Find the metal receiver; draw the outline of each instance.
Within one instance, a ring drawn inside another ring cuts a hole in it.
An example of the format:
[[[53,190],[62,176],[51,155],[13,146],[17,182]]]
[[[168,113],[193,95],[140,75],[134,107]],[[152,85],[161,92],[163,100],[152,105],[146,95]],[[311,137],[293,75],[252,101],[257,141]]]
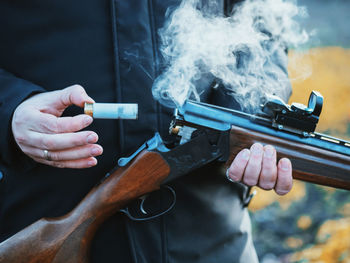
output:
[[[290,105],[286,104],[279,98],[275,96],[270,96],[262,107],[262,115],[254,115],[239,111],[199,102],[187,100],[182,107],[175,110],[175,119],[170,127],[172,131],[177,131],[182,129],[187,126],[197,128],[205,127],[211,129],[221,131],[227,131],[231,129],[231,126],[235,126],[288,140],[293,141],[343,154],[350,156],[350,142],[336,138],[327,135],[314,132],[321,112],[323,102],[323,98],[320,93],[313,91],[310,96],[308,106],[297,103]]]

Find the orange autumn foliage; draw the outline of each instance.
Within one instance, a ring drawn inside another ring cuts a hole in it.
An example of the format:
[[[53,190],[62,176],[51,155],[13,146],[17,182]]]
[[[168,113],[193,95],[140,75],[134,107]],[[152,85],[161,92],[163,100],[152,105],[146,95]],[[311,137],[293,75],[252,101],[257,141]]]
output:
[[[302,55],[294,51],[289,54],[290,60],[289,73],[292,80],[293,94],[290,101],[307,103],[304,97],[313,90],[319,91],[324,97],[324,105],[319,124],[317,130],[321,132],[326,131],[331,132],[332,136],[337,136],[349,139],[348,129],[350,121],[350,50],[339,47],[324,47],[309,50],[306,54]],[[310,247],[294,254],[289,261],[294,262],[311,262],[326,263],[335,262],[350,263],[350,219],[347,208],[350,204],[346,204],[343,208],[345,218],[337,220],[330,220],[325,222],[320,228],[317,235],[317,243]],[[306,73],[311,73],[310,76],[306,76],[305,72],[299,72],[300,68],[296,67],[298,64],[304,65],[302,69],[306,69]],[[298,75],[307,77],[305,79],[297,77]]]
[[[293,90],[293,95],[288,103],[297,102],[306,104],[310,93],[313,89],[319,91],[324,97],[324,104],[317,130],[319,132],[326,132],[334,136],[350,140],[350,49],[346,49],[339,47],[320,47],[311,49],[306,52],[289,51],[289,75],[291,79]],[[315,244],[304,244],[303,240],[298,237],[291,236],[284,241],[285,245],[299,251],[291,255],[288,262],[309,262],[328,263],[333,262],[350,263],[350,203],[347,203],[338,211],[345,217],[337,220],[329,220],[323,223],[320,228],[317,235]],[[295,182],[292,191],[285,196],[280,197],[272,191],[265,191],[257,188],[258,194],[253,200],[249,207],[250,211],[254,213],[274,203],[278,202],[281,209],[287,210],[292,202],[301,202],[307,193],[303,182]],[[300,230],[308,231],[313,222],[309,215],[295,215],[295,221]],[[331,188],[324,188],[325,192],[325,198],[329,197],[334,194],[335,190]],[[301,250],[301,246],[308,247]]]
[[[305,53],[294,51],[290,51],[289,56],[289,75],[292,82],[293,94],[289,102],[299,102],[307,105],[308,96],[312,90],[318,90],[324,97],[324,104],[317,130],[321,132],[328,130],[332,131],[334,136],[338,136],[347,137],[346,133],[350,117],[350,50],[339,47],[324,47],[322,48],[314,48],[309,50]]]
[[[317,130],[320,132],[331,130],[333,136],[350,137],[346,133],[346,129],[350,122],[350,50],[339,47],[325,47],[321,48],[315,48],[311,49],[306,52],[289,51],[289,75],[292,82],[293,92],[290,102],[299,102],[307,105],[308,96],[312,90],[318,90],[324,97],[324,104]],[[302,184],[297,183],[291,193],[284,197],[280,197],[273,192],[267,192],[257,188],[258,197],[254,198],[250,207],[250,211],[255,211],[263,208],[278,200],[281,206],[286,208],[291,201],[299,199],[305,195],[305,190]]]
[[[346,263],[350,263],[350,218],[344,218],[339,220],[330,220],[325,222],[320,228],[317,234],[317,243],[309,248],[296,253],[292,255],[290,261],[293,262],[303,262],[328,263],[333,262]]]

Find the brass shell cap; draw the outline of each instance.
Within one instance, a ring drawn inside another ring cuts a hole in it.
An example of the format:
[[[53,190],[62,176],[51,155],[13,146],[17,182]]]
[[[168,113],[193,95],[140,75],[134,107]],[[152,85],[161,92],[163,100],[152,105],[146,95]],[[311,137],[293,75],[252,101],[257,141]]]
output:
[[[91,116],[92,118],[93,116],[93,103],[86,103],[85,101],[84,108],[84,113]]]

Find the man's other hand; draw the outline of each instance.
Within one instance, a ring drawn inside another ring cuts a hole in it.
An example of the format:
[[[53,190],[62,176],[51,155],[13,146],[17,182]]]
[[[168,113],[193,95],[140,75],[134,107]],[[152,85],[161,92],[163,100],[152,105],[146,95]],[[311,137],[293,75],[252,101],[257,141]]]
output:
[[[67,107],[73,104],[80,107],[84,107],[84,102],[95,102],[86,94],[85,89],[78,85],[74,85],[65,89],[37,94],[29,98],[20,104],[15,110],[12,121],[12,131],[16,142],[22,151],[37,162],[56,167],[65,168],[88,168],[96,165],[98,161],[94,157],[102,154],[103,149],[100,145],[94,144],[98,141],[98,136],[95,132],[89,131],[79,131],[91,124],[93,120],[90,116],[83,114],[72,117],[60,117]]]
[[[274,189],[277,194],[282,195],[288,193],[291,189],[293,184],[292,171],[292,166],[290,160],[286,158],[283,158],[276,163],[277,156],[275,148],[270,145],[263,146],[258,143],[254,143],[250,149],[245,149],[238,153],[228,170],[228,176],[234,181],[242,182],[247,185],[252,186],[258,186],[263,189],[268,190]]]

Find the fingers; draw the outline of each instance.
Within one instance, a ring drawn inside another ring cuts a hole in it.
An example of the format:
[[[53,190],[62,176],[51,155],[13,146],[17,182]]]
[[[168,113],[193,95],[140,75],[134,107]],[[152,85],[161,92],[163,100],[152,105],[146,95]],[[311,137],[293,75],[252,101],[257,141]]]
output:
[[[276,183],[277,175],[276,158],[277,160],[276,151],[271,145],[267,145],[265,146],[264,147],[264,152],[262,166],[261,172],[258,185],[262,188],[266,190],[270,190],[274,188]]]
[[[56,101],[56,107],[58,108],[62,108],[64,109],[73,104],[80,107],[83,107],[85,102],[94,102],[92,98],[88,96],[85,90],[82,86],[78,85],[73,85],[62,90],[58,91],[59,95]]]
[[[92,117],[84,114],[79,115],[72,117],[57,117],[53,115],[44,113],[39,113],[33,116],[33,121],[29,124],[29,128],[33,131],[36,131],[42,133],[56,134],[61,133],[69,133],[78,131],[84,129],[92,123],[93,119]]]
[[[98,156],[102,154],[103,150],[103,149],[100,145],[94,144],[83,145],[85,146],[76,147],[59,151],[49,151],[47,152],[47,156],[45,156],[44,149],[41,149],[33,147],[27,146],[23,147],[23,151],[27,154],[31,156],[33,158],[45,160],[50,159],[48,160],[55,161],[64,161],[84,159],[86,158]]]
[[[276,193],[280,195],[283,195],[287,193],[291,190],[293,182],[292,173],[292,166],[290,160],[286,158],[281,159],[278,164],[278,166],[276,165],[277,155],[275,148],[270,145],[263,146],[258,143],[256,143],[251,146],[250,150],[246,149],[242,150],[235,158],[228,170],[228,176],[234,181],[240,181],[249,186],[258,186],[266,190],[275,189]]]
[[[288,193],[291,189],[293,184],[292,175],[292,165],[289,159],[285,158],[282,158],[278,163],[278,175],[277,182],[275,188],[276,193],[280,195],[284,195]]]
[[[238,154],[235,159],[232,163],[228,170],[228,176],[234,181],[241,181],[243,177],[244,172],[249,160],[250,156],[250,150],[246,149],[245,149],[238,153]]]
[[[96,144],[98,137],[96,133],[89,131],[85,131],[74,133],[52,134],[43,134],[30,131],[27,135],[26,140],[21,140],[21,150],[27,155],[39,163],[61,168],[88,168],[96,165],[98,161],[94,157],[102,154],[103,150],[101,146]],[[47,154],[45,154],[44,150],[48,150]]]
[[[72,117],[60,117],[66,107],[72,104],[75,104],[82,107],[85,101],[93,101],[86,93],[82,87],[78,85],[74,85],[65,89],[57,91],[38,94],[20,104],[15,111],[13,118],[12,126],[15,135],[22,136],[21,132],[26,133],[28,129],[33,131],[37,131],[43,133],[66,133],[78,131],[90,125],[93,120],[90,116],[83,114]]]
[[[92,123],[93,119],[89,116],[84,114],[72,117],[60,117],[65,109],[72,104],[82,107],[85,102],[95,102],[90,98],[82,87],[78,85],[74,85],[61,90],[37,94],[29,98],[20,104],[16,109],[13,116],[11,126],[14,138],[20,149],[31,158],[41,163],[58,167],[81,168],[91,167],[97,164],[96,156],[102,154],[102,147],[98,145],[92,145],[97,142],[98,138],[97,134],[91,131],[80,131]],[[44,157],[44,150],[49,151],[49,155]]]
[[[24,102],[27,107],[31,107],[36,109],[41,112],[51,114],[57,117],[61,116],[63,112],[67,107],[71,105],[75,105],[83,108],[85,102],[93,103],[95,101],[90,97],[88,96],[85,90],[82,86],[78,85],[74,85],[63,89],[50,92],[47,92],[35,95]]]
[[[20,143],[29,146],[47,150],[54,151],[62,150],[84,145],[96,143],[98,141],[98,137],[96,133],[89,131],[84,131],[73,133],[49,134],[34,132],[31,131],[27,133],[27,137]]]
[[[95,166],[97,163],[97,162],[96,158],[92,157],[88,158],[79,160],[59,161],[50,161],[42,159],[37,158],[33,158],[35,161],[40,163],[52,166],[59,168],[71,168],[75,169],[88,168]]]
[[[259,178],[260,173],[262,164],[263,154],[264,153],[262,144],[256,143],[252,145],[250,149],[251,153],[247,166],[245,170],[244,176],[242,181],[247,185],[252,186],[257,185]]]
[[[250,186],[257,185],[258,181],[261,170],[263,155],[263,145],[256,143],[251,146],[250,150],[246,149],[242,150],[236,157],[232,163],[228,171],[230,176],[232,180],[237,181],[241,181]]]

